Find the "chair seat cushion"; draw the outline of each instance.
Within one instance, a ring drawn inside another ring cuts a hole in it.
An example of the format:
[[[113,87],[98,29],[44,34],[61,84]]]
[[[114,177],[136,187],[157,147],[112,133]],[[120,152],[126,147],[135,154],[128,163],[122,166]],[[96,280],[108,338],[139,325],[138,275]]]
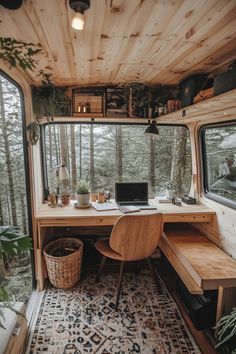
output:
[[[109,258],[121,261],[123,260],[123,257],[119,254],[112,250],[109,245],[109,240],[100,240],[95,243],[95,248],[103,255]]]

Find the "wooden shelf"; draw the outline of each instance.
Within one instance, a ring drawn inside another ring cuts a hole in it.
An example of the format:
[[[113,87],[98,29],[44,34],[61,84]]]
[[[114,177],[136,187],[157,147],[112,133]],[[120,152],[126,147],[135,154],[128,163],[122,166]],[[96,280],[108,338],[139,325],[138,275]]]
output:
[[[222,94],[181,109],[172,113],[166,115],[160,116],[157,119],[158,123],[163,123],[168,124],[179,123],[183,124],[192,122],[193,121],[202,121],[215,120],[213,121],[222,120],[230,120],[236,117],[236,89],[235,89]]]
[[[185,124],[196,121],[202,121],[206,123],[212,121],[224,121],[231,120],[236,118],[236,89],[234,89],[225,93],[181,109],[177,111],[156,118],[158,124]],[[73,113],[73,117],[65,116],[60,116],[54,117],[54,122],[75,122],[76,118],[79,118],[79,122],[87,123],[92,121],[90,120],[95,118],[97,123],[102,122],[113,123],[120,122],[118,123],[148,124],[148,122],[154,118],[121,117],[108,117],[101,114],[93,113]],[[47,123],[46,117],[39,122],[42,123]],[[185,116],[183,112],[183,111],[185,111]]]
[[[104,117],[103,113],[92,113],[94,112],[86,113],[80,113],[74,112],[73,115],[73,117],[89,118],[99,118]]]

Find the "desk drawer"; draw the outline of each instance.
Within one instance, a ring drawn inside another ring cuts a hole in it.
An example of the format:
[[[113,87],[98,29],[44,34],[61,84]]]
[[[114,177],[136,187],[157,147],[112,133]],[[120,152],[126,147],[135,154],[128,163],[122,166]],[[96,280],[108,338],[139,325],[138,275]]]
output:
[[[211,222],[212,218],[212,216],[211,214],[201,213],[185,213],[187,214],[181,213],[183,214],[175,213],[172,214],[170,213],[166,214],[163,214],[164,222]]]
[[[95,217],[90,217],[70,218],[50,218],[40,219],[39,222],[40,227],[53,226],[65,226],[69,227],[76,226],[88,226],[86,227],[93,226],[113,226],[118,217],[114,216],[109,216],[101,217],[97,216]]]

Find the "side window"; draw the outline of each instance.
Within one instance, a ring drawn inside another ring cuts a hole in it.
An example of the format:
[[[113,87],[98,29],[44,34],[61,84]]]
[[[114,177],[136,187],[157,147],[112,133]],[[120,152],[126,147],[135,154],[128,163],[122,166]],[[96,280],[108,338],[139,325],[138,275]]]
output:
[[[209,197],[232,207],[236,208],[236,124],[227,124],[229,125],[224,125],[204,127],[202,131],[203,156],[204,164],[204,186],[206,194]]]
[[[29,234],[29,228],[26,185],[26,176],[24,156],[23,125],[23,112],[21,92],[16,84],[0,72],[0,186],[1,190],[0,199],[0,233],[3,239],[5,227],[16,226],[23,234]],[[31,257],[29,251],[25,251],[18,255],[11,254],[8,252],[0,252],[0,290],[4,289],[12,300],[27,302],[31,294],[32,288],[32,276]],[[0,250],[2,246],[0,241]]]

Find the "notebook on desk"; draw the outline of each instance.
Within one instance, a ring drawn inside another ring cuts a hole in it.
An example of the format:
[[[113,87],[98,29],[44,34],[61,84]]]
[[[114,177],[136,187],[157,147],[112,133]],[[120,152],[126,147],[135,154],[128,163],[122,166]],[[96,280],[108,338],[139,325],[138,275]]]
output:
[[[118,206],[118,207],[127,206],[135,206],[139,208],[141,210],[153,210],[158,209],[154,206],[149,204],[148,199],[148,183],[146,182],[120,182],[115,184],[115,200]]]

